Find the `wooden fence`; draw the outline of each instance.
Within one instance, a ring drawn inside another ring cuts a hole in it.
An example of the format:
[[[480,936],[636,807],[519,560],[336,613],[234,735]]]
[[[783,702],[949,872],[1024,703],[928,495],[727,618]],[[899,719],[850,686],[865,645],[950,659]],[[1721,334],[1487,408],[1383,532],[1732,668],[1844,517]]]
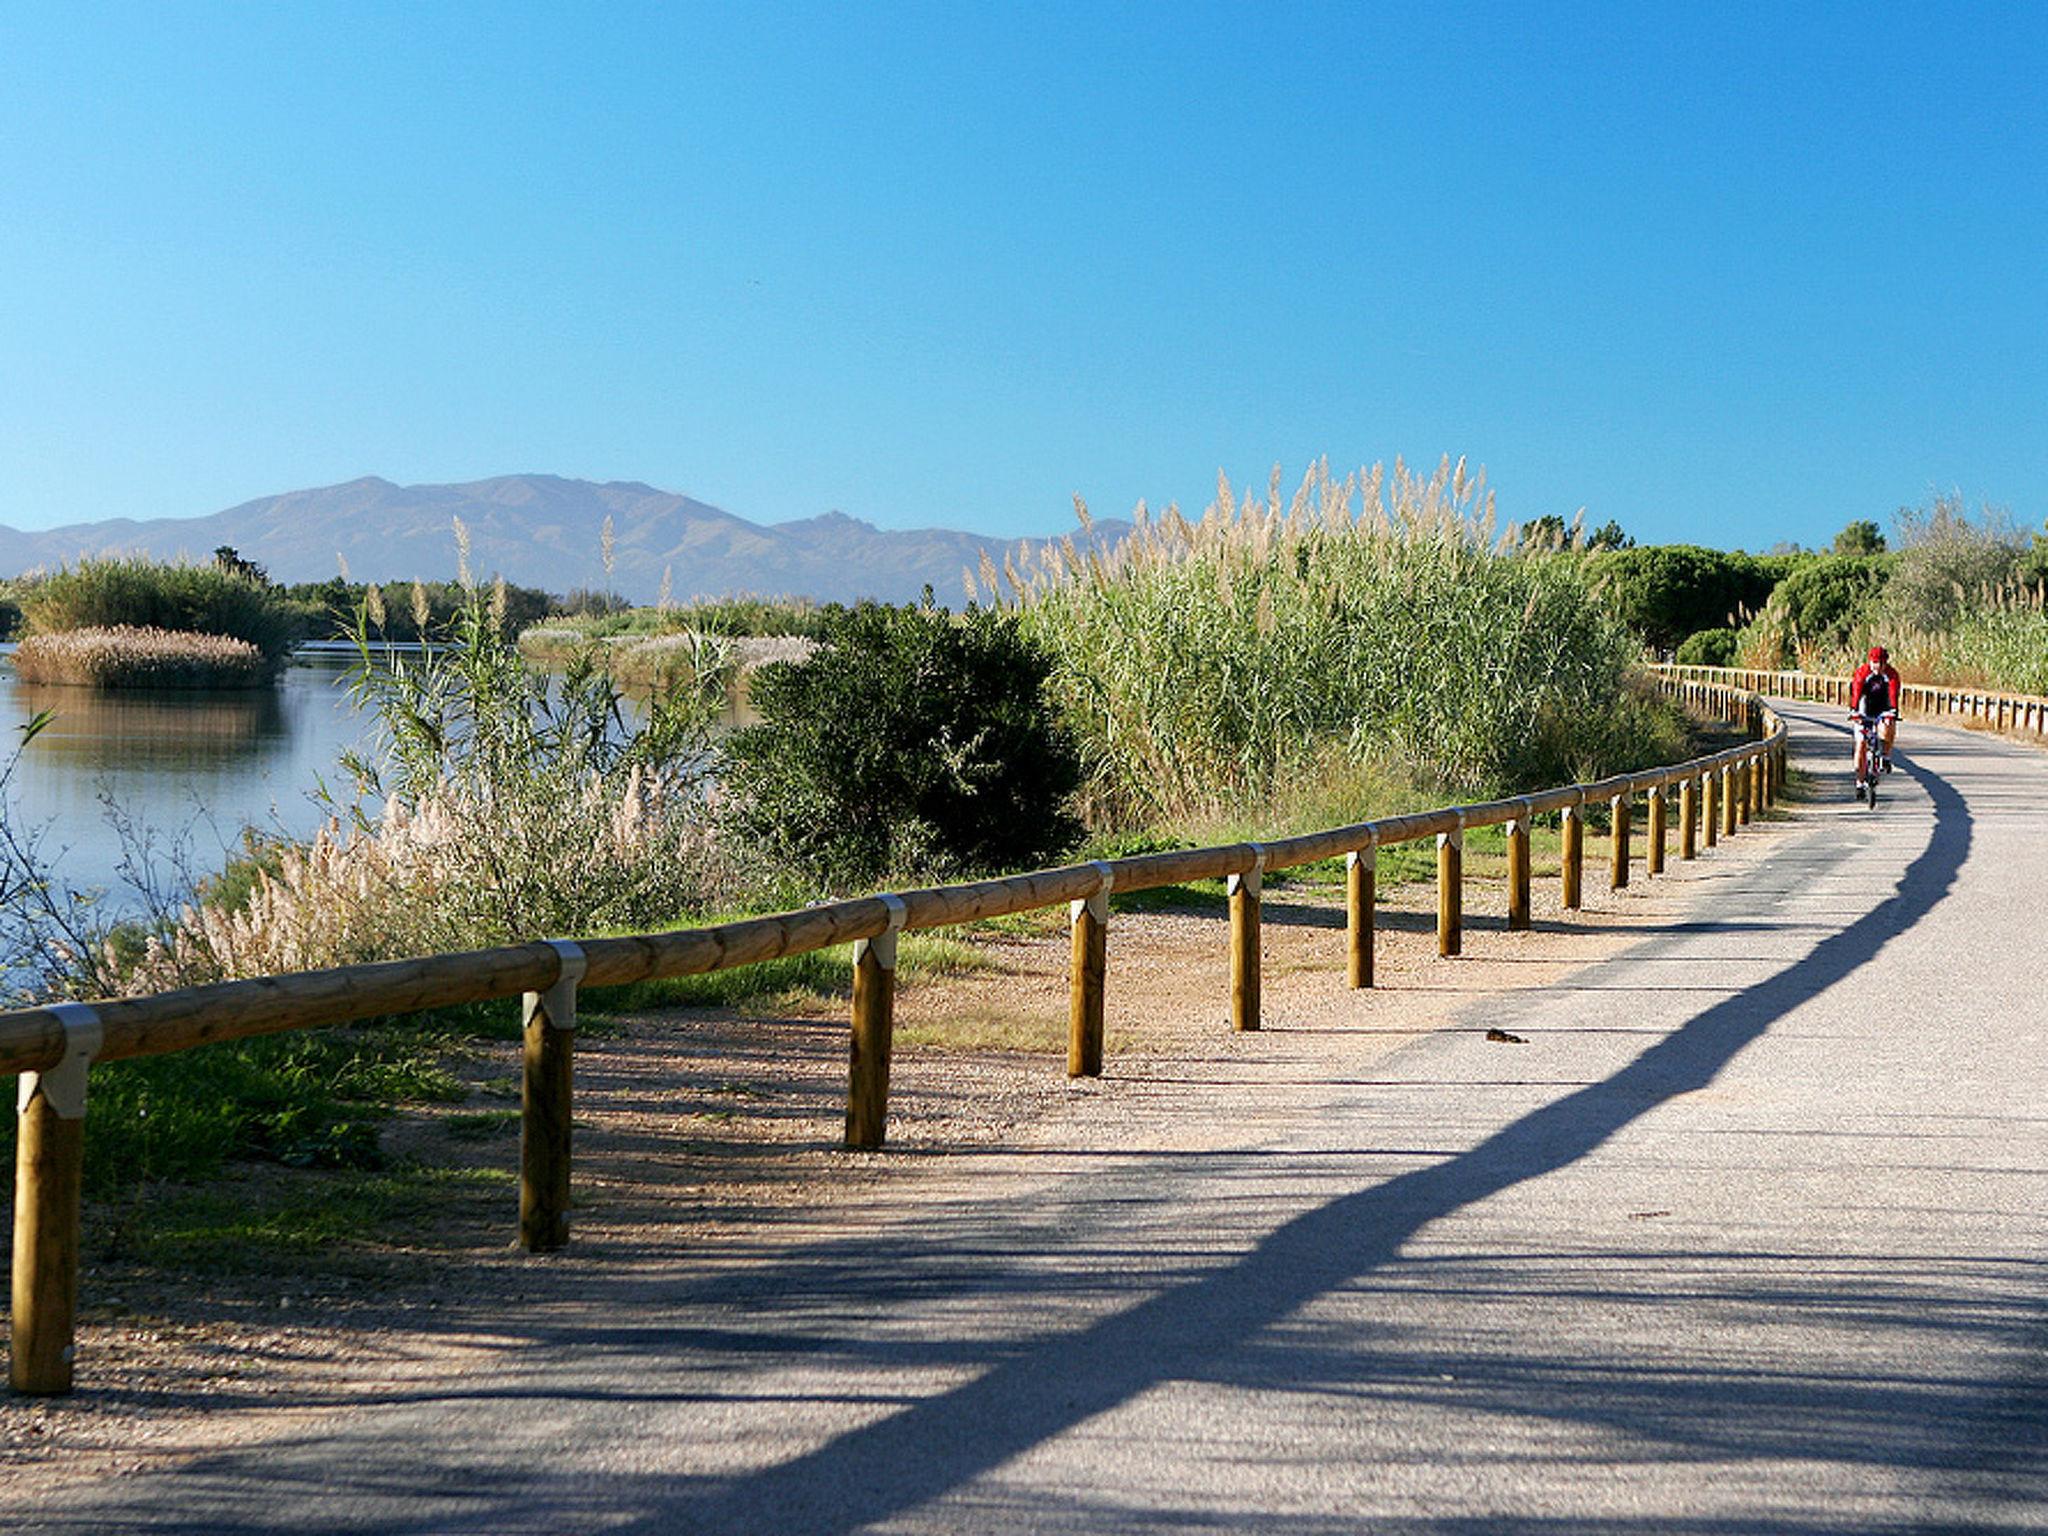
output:
[[[0,1072],[20,1075],[13,1256],[10,1381],[18,1392],[48,1394],[71,1390],[78,1281],[80,1204],[87,1077],[93,1063],[179,1051],[210,1043],[514,996],[524,998],[524,1066],[519,1232],[528,1251],[559,1249],[568,1239],[573,1046],[578,989],[713,972],[837,945],[853,944],[853,994],[845,1146],[875,1148],[885,1141],[898,934],[1069,904],[1072,929],[1068,1073],[1077,1077],[1101,1072],[1110,895],[1212,878],[1227,882],[1232,1027],[1260,1028],[1260,893],[1264,874],[1343,856],[1347,867],[1347,982],[1356,989],[1374,985],[1376,850],[1433,836],[1438,849],[1438,952],[1456,956],[1463,944],[1462,846],[1467,828],[1504,824],[1508,832],[1508,928],[1530,927],[1531,819],[1554,812],[1562,818],[1562,905],[1581,906],[1586,808],[1608,809],[1611,885],[1628,884],[1637,798],[1646,798],[1646,872],[1664,870],[1675,789],[1679,858],[1692,859],[1774,802],[1784,781],[1784,725],[1749,687],[1665,671],[1661,685],[1696,711],[1734,724],[1758,738],[1683,764],[1513,798],[1405,815],[1280,840],[1166,852],[824,904],[794,912],[666,933],[520,945],[214,984],[155,995],[0,1012]]]
[[[2048,740],[2048,697],[1938,685],[1901,683],[1900,713],[1952,722],[2040,740]],[[1765,671],[1697,666],[1664,665],[1652,669],[1668,681],[1731,687],[1760,694],[1850,705],[1848,677],[1790,671]]]

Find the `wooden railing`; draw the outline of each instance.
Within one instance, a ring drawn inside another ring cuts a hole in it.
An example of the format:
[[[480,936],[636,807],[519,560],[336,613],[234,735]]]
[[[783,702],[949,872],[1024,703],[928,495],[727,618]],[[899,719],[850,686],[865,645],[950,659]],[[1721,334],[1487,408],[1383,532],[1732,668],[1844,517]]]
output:
[[[1456,956],[1463,947],[1462,839],[1469,827],[1508,827],[1508,928],[1530,927],[1530,825],[1537,814],[1561,816],[1563,907],[1582,906],[1585,808],[1605,806],[1610,814],[1610,884],[1628,884],[1636,797],[1647,797],[1647,873],[1664,870],[1673,787],[1678,787],[1679,858],[1690,860],[1776,800],[1785,774],[1785,727],[1751,690],[1672,676],[1662,685],[1698,711],[1737,725],[1759,738],[1679,765],[1511,798],[1393,817],[1280,840],[1173,851],[823,904],[795,912],[651,935],[545,942],[213,984],[155,995],[0,1012],[0,1074],[20,1072],[13,1264],[10,1380],[17,1392],[66,1392],[72,1387],[86,1081],[92,1064],[268,1034],[495,999],[524,998],[524,1052],[519,1239],[530,1252],[556,1249],[568,1240],[573,1044],[578,989],[713,972],[848,943],[854,945],[851,1053],[844,1145],[875,1148],[885,1141],[898,934],[1069,904],[1072,929],[1068,1074],[1101,1073],[1109,896],[1198,880],[1226,881],[1233,1028],[1260,1028],[1260,894],[1264,874],[1343,856],[1347,866],[1347,980],[1354,989],[1373,986],[1377,849],[1433,837],[1438,845],[1438,953]]]
[[[1901,683],[1900,713],[1950,721],[2038,739],[2048,738],[2048,697],[1942,685]],[[1772,671],[1664,664],[1652,669],[1666,680],[1731,687],[1761,694],[1850,705],[1848,677],[1791,671]]]

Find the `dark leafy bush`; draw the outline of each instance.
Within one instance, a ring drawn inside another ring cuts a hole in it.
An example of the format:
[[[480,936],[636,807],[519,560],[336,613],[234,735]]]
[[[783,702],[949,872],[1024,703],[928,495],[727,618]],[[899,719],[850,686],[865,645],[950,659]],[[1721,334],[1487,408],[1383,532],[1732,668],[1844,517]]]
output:
[[[1738,645],[1746,660],[1758,665],[1781,666],[1797,664],[1803,651],[1838,647],[1876,612],[1896,556],[1823,556],[1802,565],[1777,586],[1757,619],[1743,632]]]
[[[1738,631],[1731,627],[1697,630],[1678,646],[1675,659],[1679,664],[1707,666],[1733,666],[1737,652]]]
[[[850,889],[904,872],[937,876],[1040,865],[1074,844],[1081,830],[1065,805],[1081,780],[1079,752],[1045,701],[1048,658],[1024,639],[1010,615],[972,609],[962,618],[932,608],[896,608],[867,603],[831,616],[819,649],[802,662],[773,663],[755,673],[751,698],[762,723],[734,734],[727,748],[730,829],[768,859],[828,889]]]
[[[1687,545],[1665,545],[1604,550],[1589,557],[1588,568],[1611,611],[1650,647],[1667,652],[1688,635],[1729,624],[1738,612],[1761,608],[1780,576],[1756,556]]]

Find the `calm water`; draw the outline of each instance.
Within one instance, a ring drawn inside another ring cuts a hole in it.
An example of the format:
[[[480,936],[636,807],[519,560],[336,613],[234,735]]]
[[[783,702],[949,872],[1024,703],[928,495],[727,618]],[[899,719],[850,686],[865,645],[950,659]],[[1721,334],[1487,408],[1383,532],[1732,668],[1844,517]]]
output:
[[[110,802],[133,824],[153,832],[160,850],[183,845],[196,875],[212,873],[238,849],[245,826],[307,837],[327,815],[313,796],[323,781],[345,802],[350,786],[338,767],[339,754],[352,747],[368,753],[376,741],[375,723],[354,710],[346,680],[355,653],[344,649],[323,656],[303,651],[274,688],[247,690],[105,690],[23,683],[5,659],[14,646],[0,644],[0,762],[18,746],[18,727],[43,709],[55,718],[22,752],[3,813],[26,828],[47,828],[41,849],[61,880],[74,889],[100,888],[116,903],[129,906],[121,873],[122,839],[107,817]],[[723,725],[752,723],[743,694],[729,704]]]
[[[113,690],[26,684],[0,662],[0,754],[12,753],[19,740],[16,728],[39,711],[50,710],[54,720],[23,750],[4,813],[28,827],[48,827],[42,848],[63,881],[74,888],[102,887],[119,900],[121,841],[107,820],[105,801],[165,840],[185,840],[198,873],[216,869],[249,825],[300,835],[310,834],[324,817],[310,795],[324,779],[345,799],[348,785],[335,766],[341,751],[374,743],[373,725],[353,709],[346,687],[345,657],[302,658],[274,688],[229,691]]]

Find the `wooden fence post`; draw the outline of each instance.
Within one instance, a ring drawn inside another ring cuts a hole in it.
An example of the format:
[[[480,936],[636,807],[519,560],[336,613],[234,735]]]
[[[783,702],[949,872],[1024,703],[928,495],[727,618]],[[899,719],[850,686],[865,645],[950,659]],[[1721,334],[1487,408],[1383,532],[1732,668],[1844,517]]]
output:
[[[1626,791],[1610,798],[1610,889],[1623,889],[1629,884],[1632,826],[1632,798]]]
[[[1096,862],[1101,884],[1092,895],[1070,903],[1070,920],[1072,926],[1068,1071],[1070,1077],[1099,1076],[1102,1072],[1109,898],[1113,884],[1113,868],[1106,863]]]
[[[1253,852],[1253,866],[1243,874],[1231,874],[1227,879],[1230,925],[1231,996],[1233,1029],[1242,1033],[1261,1028],[1261,951],[1260,911],[1265,850],[1257,843],[1247,845]]]
[[[1720,774],[1715,770],[1707,769],[1700,774],[1702,809],[1703,840],[1705,847],[1710,849],[1716,846],[1719,836],[1720,815],[1719,804]]]
[[[1738,819],[1741,825],[1747,825],[1751,822],[1756,799],[1755,760],[1747,757],[1735,766],[1736,778]]]
[[[1355,990],[1374,986],[1376,907],[1376,844],[1369,844],[1364,848],[1346,854],[1347,918],[1347,980]]]
[[[523,1063],[520,1210],[520,1242],[528,1252],[549,1252],[565,1246],[569,1235],[574,1040],[578,986],[588,967],[583,950],[573,942],[553,941],[560,963],[557,980],[544,992],[526,992],[523,997]]]
[[[1524,800],[1519,815],[1508,823],[1508,899],[1507,926],[1510,931],[1526,931],[1532,926],[1531,876],[1531,811],[1528,800]]]
[[[886,895],[878,897],[888,909],[888,924],[881,935],[855,943],[848,1103],[844,1146],[851,1150],[879,1148],[885,1141],[898,940],[906,914],[901,897]]]
[[[1649,832],[1646,871],[1651,876],[1663,874],[1665,866],[1668,812],[1665,786],[1660,783],[1653,786],[1649,793]]]
[[[1724,764],[1720,771],[1721,782],[1720,790],[1722,805],[1722,832],[1725,837],[1733,837],[1738,829],[1739,817],[1737,787],[1733,765]]]
[[[1561,903],[1566,910],[1579,910],[1582,906],[1583,841],[1583,807],[1565,806],[1561,812],[1562,853],[1561,860]]]
[[[47,1009],[63,1026],[65,1055],[55,1068],[19,1076],[12,1281],[10,1378],[13,1389],[24,1394],[53,1395],[69,1392],[73,1386],[79,1267],[79,1230],[88,1070],[101,1045],[102,1028],[96,1011],[83,1004],[58,1004]]]
[[[1679,824],[1680,828],[1679,847],[1681,860],[1690,861],[1697,857],[1697,828],[1699,820],[1699,779],[1689,776],[1680,782]]]
[[[1458,829],[1437,835],[1439,956],[1450,957],[1462,952],[1462,866],[1463,830],[1461,825]]]

